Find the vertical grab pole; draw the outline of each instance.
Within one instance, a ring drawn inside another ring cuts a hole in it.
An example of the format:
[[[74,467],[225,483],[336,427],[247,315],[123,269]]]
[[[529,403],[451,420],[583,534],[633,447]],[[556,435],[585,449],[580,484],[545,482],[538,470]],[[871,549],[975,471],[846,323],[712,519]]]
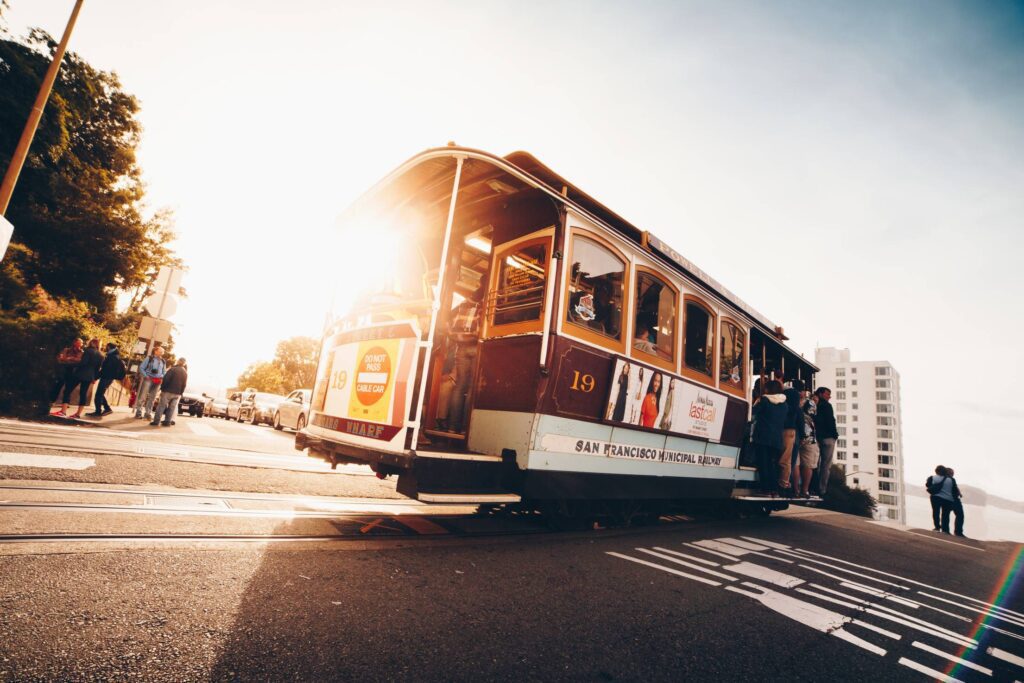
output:
[[[436,334],[436,329],[447,267],[449,248],[453,226],[454,214],[465,156],[459,154],[456,158],[457,163],[449,209],[447,217],[437,283],[437,291],[431,306],[431,317],[427,340],[419,343],[419,347],[425,349],[424,357],[419,388],[411,442],[412,451],[416,449],[422,418],[427,380],[429,372],[428,362]]]
[[[556,265],[560,265],[554,255],[557,251],[554,236],[553,234],[551,244],[551,258],[549,261],[549,273],[547,279],[543,313],[544,319],[539,364],[542,373],[547,370],[546,363],[549,344],[549,338],[551,330],[552,307],[555,287],[555,271]]]

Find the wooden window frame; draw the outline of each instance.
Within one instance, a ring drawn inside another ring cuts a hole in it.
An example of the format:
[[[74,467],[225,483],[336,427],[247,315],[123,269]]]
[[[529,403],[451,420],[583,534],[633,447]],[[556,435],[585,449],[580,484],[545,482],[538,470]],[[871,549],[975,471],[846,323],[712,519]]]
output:
[[[680,374],[684,377],[701,383],[710,387],[716,387],[717,370],[718,366],[718,323],[719,317],[712,307],[700,297],[686,293],[683,297],[682,306],[683,315],[679,362]],[[711,318],[712,338],[712,354],[710,376],[687,367],[685,360],[686,352],[686,326],[688,319],[685,306],[689,303],[694,303],[705,310]]]
[[[634,264],[634,271],[632,276],[630,316],[630,334],[628,342],[629,354],[638,360],[656,366],[673,373],[678,372],[680,328],[682,295],[678,288],[674,285],[660,272],[648,267]],[[674,337],[671,351],[672,359],[668,361],[655,354],[651,354],[635,348],[633,344],[636,334],[636,289],[641,274],[646,274],[656,279],[671,290],[675,296],[675,304]]]
[[[565,334],[621,355],[626,355],[626,350],[629,345],[629,333],[628,316],[632,314],[631,298],[624,295],[632,291],[631,260],[610,241],[591,231],[573,226],[567,233],[568,246],[564,272],[562,304],[559,314],[561,331]],[[608,336],[597,333],[584,326],[569,319],[568,315],[571,283],[571,270],[574,256],[575,240],[576,236],[591,240],[611,252],[623,264],[623,291],[622,312],[623,320],[620,324],[620,337],[618,341]]]
[[[547,289],[551,286],[553,242],[554,231],[551,227],[501,245],[493,251],[489,276],[487,302],[481,338],[493,338],[536,333],[543,333],[546,317],[550,313],[545,309]],[[494,307],[491,300],[497,285],[500,259],[510,251],[535,244],[544,244],[546,249],[544,288],[542,294],[540,315],[534,320],[498,325],[493,324]]]
[[[716,366],[721,364],[721,345],[724,338],[723,328],[727,324],[733,325],[743,337],[743,351],[745,356],[742,360],[743,376],[738,387],[721,379],[720,372],[717,373],[719,388],[724,391],[740,398],[746,399],[746,388],[748,381],[748,370],[749,350],[748,345],[749,333],[739,322],[728,316],[723,315],[719,321],[718,346],[718,356],[716,360]]]

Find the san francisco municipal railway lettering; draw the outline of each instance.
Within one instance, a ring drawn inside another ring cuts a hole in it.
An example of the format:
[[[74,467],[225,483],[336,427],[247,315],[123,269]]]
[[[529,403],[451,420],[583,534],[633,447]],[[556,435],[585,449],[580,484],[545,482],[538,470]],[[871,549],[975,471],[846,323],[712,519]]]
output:
[[[542,447],[546,450],[662,463],[683,464],[713,467],[731,467],[736,463],[734,458],[701,453],[589,439],[580,439],[562,435],[548,434],[542,440]]]

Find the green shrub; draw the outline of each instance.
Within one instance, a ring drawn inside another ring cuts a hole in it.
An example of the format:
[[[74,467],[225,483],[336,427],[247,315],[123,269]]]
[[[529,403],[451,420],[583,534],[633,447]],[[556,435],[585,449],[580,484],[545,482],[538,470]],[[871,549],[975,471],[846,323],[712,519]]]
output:
[[[81,318],[67,314],[54,316],[24,317],[0,317],[0,413],[22,416],[37,416],[46,412],[49,407],[49,393],[58,375],[56,356],[77,337],[85,337],[87,333],[86,324]]]
[[[846,483],[846,473],[840,465],[831,464],[827,493],[824,498],[823,507],[836,511],[871,518],[878,504],[868,491],[857,488],[850,488]]]

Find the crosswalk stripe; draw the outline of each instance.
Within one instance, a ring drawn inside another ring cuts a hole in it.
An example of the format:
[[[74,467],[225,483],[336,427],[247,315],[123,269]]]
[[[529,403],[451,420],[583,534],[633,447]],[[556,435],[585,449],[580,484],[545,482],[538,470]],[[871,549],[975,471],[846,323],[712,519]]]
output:
[[[216,428],[211,425],[198,420],[191,420],[187,422],[188,429],[198,436],[218,436],[220,434]]]
[[[0,466],[12,466],[57,469],[64,469],[83,470],[94,466],[96,461],[92,458],[85,458],[62,456],[45,455],[29,453],[0,452]]]

